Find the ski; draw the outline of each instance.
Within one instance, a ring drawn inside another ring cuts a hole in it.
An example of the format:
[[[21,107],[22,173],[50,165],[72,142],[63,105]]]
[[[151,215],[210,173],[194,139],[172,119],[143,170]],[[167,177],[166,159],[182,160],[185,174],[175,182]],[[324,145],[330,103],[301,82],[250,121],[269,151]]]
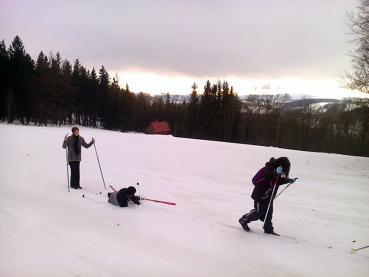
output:
[[[241,227],[236,226],[232,225],[229,225],[221,223],[215,223],[217,224],[227,228],[229,228],[241,231],[245,233],[248,233],[258,235],[260,236],[262,233],[258,231],[254,231],[253,229],[247,230],[246,230]],[[279,236],[271,234],[266,234],[266,232],[264,237],[276,237],[279,239],[280,239],[295,243],[299,243],[296,238],[291,237],[287,236],[279,235]]]
[[[216,223],[218,224],[225,227],[239,230],[242,230],[246,232],[252,233],[253,232],[250,228],[250,230],[246,230],[242,228],[240,228],[237,226],[223,224],[221,223]]]

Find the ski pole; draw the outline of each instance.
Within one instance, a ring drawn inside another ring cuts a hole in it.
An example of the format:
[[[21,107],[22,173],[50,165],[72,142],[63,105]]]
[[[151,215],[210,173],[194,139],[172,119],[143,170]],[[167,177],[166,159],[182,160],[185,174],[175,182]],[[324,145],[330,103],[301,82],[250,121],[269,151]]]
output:
[[[139,194],[141,197],[140,187],[138,181],[137,184],[139,190]]]
[[[165,201],[152,199],[146,198],[142,198],[140,197],[141,200],[150,201],[164,204],[171,205],[176,205],[176,203],[172,202]]]
[[[101,174],[105,189],[107,189],[105,183],[105,182],[102,171],[101,166],[99,160],[98,154],[96,148],[95,143],[94,141],[94,146],[97,158],[97,159],[99,166]]]
[[[290,183],[279,193],[278,193],[274,199],[277,199],[278,196],[283,193],[283,191],[287,189],[292,183]]]
[[[105,204],[103,203],[98,201],[87,197],[86,198],[84,194],[83,193],[82,197],[89,200],[102,204]]]
[[[275,189],[277,185],[277,184],[280,174],[277,174],[276,180],[274,184],[273,190],[271,195],[271,199],[270,199],[266,214],[264,220],[263,229],[264,229],[267,219],[269,210],[271,205],[272,200],[273,202],[273,197]]]
[[[291,182],[279,193],[278,193],[274,199],[275,200],[279,195],[283,193],[283,191],[287,189],[292,183]],[[295,178],[296,181],[298,178]]]
[[[351,248],[351,253],[356,253],[356,251],[364,249],[369,247],[369,245],[367,246],[365,246],[357,249]]]
[[[139,198],[142,200],[143,200],[155,202],[165,204],[172,205],[176,205],[176,203],[172,202],[165,201],[152,199],[141,197]],[[111,185],[108,186],[115,192],[118,191]]]
[[[69,176],[68,161],[68,151],[66,148],[66,159],[67,173],[68,187],[68,192],[70,192],[70,187]]]
[[[66,147],[66,158],[67,172],[68,187],[68,192],[70,192],[70,188],[69,177],[68,162],[68,147]],[[66,137],[68,134],[67,132],[67,134]]]

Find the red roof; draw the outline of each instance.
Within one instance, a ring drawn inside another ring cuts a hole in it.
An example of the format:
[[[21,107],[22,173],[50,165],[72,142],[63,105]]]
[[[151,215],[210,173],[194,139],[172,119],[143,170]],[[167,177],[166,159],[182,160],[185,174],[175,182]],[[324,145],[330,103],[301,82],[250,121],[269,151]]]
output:
[[[147,128],[146,129],[146,133],[149,134],[165,134],[167,135],[171,133],[171,130],[167,122],[163,121],[159,122],[157,121],[155,122],[151,122]]]

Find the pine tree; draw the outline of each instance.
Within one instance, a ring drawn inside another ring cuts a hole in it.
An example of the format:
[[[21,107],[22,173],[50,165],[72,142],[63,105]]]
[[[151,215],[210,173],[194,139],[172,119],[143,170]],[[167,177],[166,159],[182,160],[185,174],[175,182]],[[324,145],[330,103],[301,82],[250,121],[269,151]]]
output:
[[[91,126],[97,127],[98,126],[99,116],[99,106],[97,100],[98,102],[99,87],[99,83],[97,74],[95,68],[93,68],[90,74],[89,83],[88,89],[90,93],[89,96],[90,98],[88,102],[89,102],[89,110],[90,122]]]
[[[63,87],[61,69],[62,60],[59,51],[54,57],[51,53],[50,62],[50,69],[52,82],[53,84],[52,89],[50,92],[50,104],[49,108],[52,108],[54,112],[51,112],[50,115],[51,122],[54,124],[60,124],[63,120],[64,114],[63,91]]]
[[[199,116],[199,103],[200,99],[198,95],[197,90],[198,86],[194,83],[191,88],[192,88],[192,92],[187,106],[186,112],[186,116],[185,125],[187,130],[186,135],[192,138],[196,138],[200,135],[198,134],[200,121]]]
[[[133,129],[136,131],[140,132],[144,132],[146,128],[152,119],[151,114],[151,96],[142,92],[140,92],[134,96],[134,100],[132,105],[133,113],[132,117],[133,123]]]
[[[99,71],[98,81],[99,79],[99,88],[97,102],[98,103],[99,117],[102,124],[104,127],[106,124],[110,125],[107,121],[108,97],[110,82],[110,78],[108,73],[105,69],[103,65]]]
[[[35,67],[35,74],[33,86],[34,93],[35,109],[35,115],[37,120],[39,124],[46,125],[48,121],[50,114],[49,107],[49,103],[50,99],[48,94],[51,89],[52,84],[52,80],[50,78],[51,73],[49,67],[49,61],[42,51],[41,51],[37,59]]]
[[[204,91],[202,95],[201,94],[200,108],[199,112],[201,125],[200,129],[201,135],[202,133],[202,138],[206,139],[210,139],[211,137],[212,123],[212,116],[211,118],[212,112],[212,91],[211,84],[209,80],[208,79],[204,87]]]
[[[11,123],[15,118],[19,119],[22,124],[28,124],[32,116],[33,110],[32,84],[33,78],[34,63],[29,54],[26,53],[23,43],[19,36],[16,36],[10,46],[8,51],[10,60],[11,84],[7,97],[8,101],[8,118]]]
[[[75,104],[74,97],[76,88],[73,86],[72,79],[72,66],[68,60],[64,60],[61,66],[62,92],[62,100],[64,111],[64,123],[72,124],[73,122],[73,112],[75,109]]]
[[[3,39],[0,43],[0,97],[0,118],[1,120],[5,120],[7,118],[8,114],[8,98],[10,86],[10,62],[9,57],[4,40]]]

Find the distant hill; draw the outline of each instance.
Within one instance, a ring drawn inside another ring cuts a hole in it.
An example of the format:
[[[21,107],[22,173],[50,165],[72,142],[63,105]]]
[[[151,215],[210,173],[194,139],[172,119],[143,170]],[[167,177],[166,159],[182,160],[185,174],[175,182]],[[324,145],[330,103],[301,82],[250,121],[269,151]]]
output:
[[[323,106],[327,108],[334,104],[342,103],[343,102],[342,100],[325,98],[317,99],[310,98],[308,99],[303,99],[293,100],[289,102],[284,105],[284,108],[289,109],[291,109],[305,106],[308,104],[312,105],[313,104]]]

